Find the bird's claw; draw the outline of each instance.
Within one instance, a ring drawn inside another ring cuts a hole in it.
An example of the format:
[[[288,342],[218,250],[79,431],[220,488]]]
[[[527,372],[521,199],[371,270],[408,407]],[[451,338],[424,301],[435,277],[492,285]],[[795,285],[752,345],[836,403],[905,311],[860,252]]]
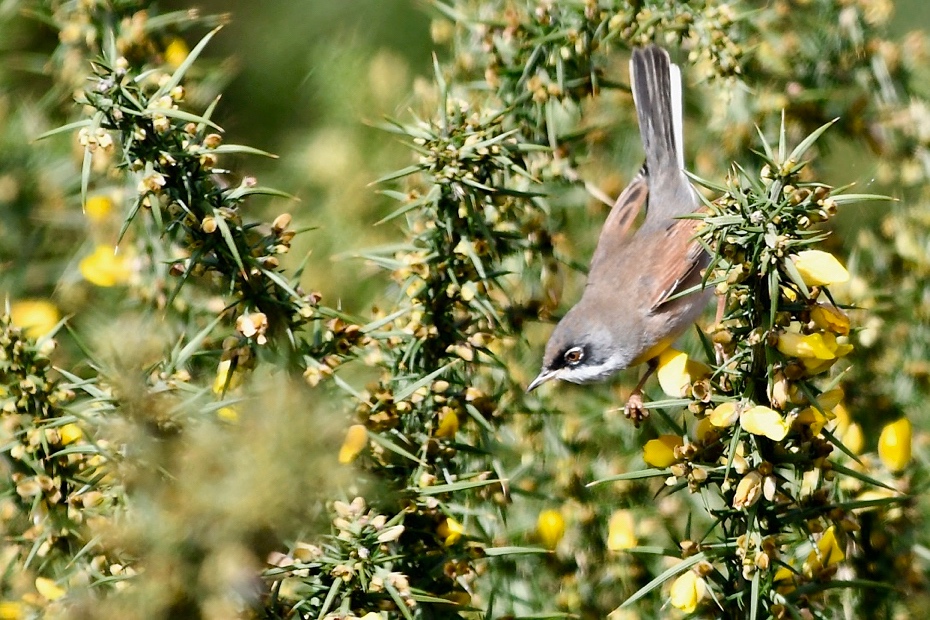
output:
[[[635,391],[629,398],[624,408],[624,415],[633,422],[637,428],[649,415],[648,411],[644,406],[642,391]]]

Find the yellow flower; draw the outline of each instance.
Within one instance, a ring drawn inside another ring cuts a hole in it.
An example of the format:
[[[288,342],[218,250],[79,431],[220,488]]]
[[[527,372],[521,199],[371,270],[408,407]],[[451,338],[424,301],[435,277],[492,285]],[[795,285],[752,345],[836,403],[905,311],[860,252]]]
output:
[[[816,326],[825,331],[840,335],[848,335],[850,330],[850,322],[848,316],[841,310],[830,304],[818,303],[811,310],[811,319]]]
[[[829,420],[829,418],[814,407],[808,407],[799,413],[796,420],[800,424],[809,426],[813,435],[816,436],[820,434],[822,430]]]
[[[810,577],[824,568],[837,564],[845,559],[845,554],[836,539],[834,526],[830,526],[823,534],[817,544],[817,548],[811,552],[803,566],[803,570],[804,574]]]
[[[384,620],[380,613],[374,612],[368,612],[359,620]]]
[[[777,412],[765,406],[754,406],[740,414],[740,424],[743,429],[752,434],[765,436],[775,441],[780,441],[785,438],[789,429],[789,425],[785,419]]]
[[[62,426],[59,430],[62,445],[67,445],[75,442],[79,440],[83,437],[83,433],[80,427],[74,423],[70,423]]]
[[[860,454],[864,446],[864,435],[861,426],[857,423],[851,423],[846,430],[839,438],[839,439],[848,450],[854,454]]]
[[[548,509],[540,512],[538,516],[536,530],[538,535],[544,546],[548,549],[554,549],[565,534],[565,522],[560,512],[556,510]]]
[[[842,344],[834,333],[825,332],[822,336],[824,342],[828,349],[832,352],[834,356],[838,358],[846,356],[855,348],[847,342],[847,338],[843,337],[843,341]]]
[[[19,620],[25,617],[25,609],[22,603],[14,601],[2,601],[0,604],[0,620]]]
[[[440,414],[439,424],[435,432],[435,436],[443,438],[453,438],[457,432],[460,426],[457,412],[446,406]]]
[[[806,250],[798,253],[793,259],[794,264],[806,285],[812,287],[844,282],[849,281],[849,273],[833,255],[827,252],[816,250]]]
[[[622,551],[636,547],[638,543],[635,531],[635,521],[632,513],[628,510],[617,510],[611,516],[609,521],[607,545],[608,549],[612,551]]]
[[[881,460],[888,469],[895,473],[903,471],[911,460],[912,442],[912,429],[908,418],[903,418],[885,426],[880,435],[878,445],[878,453]]]
[[[107,196],[101,195],[96,195],[88,198],[84,206],[84,214],[93,222],[98,223],[106,219],[109,215],[113,207],[113,200]]]
[[[339,452],[338,461],[343,464],[351,463],[360,453],[368,443],[368,433],[366,427],[360,424],[356,424],[349,427],[345,438]]]
[[[225,422],[234,423],[238,422],[239,418],[239,415],[235,408],[227,406],[226,407],[222,407],[217,410],[217,417]]]
[[[836,363],[837,359],[825,360],[819,360],[811,358],[805,358],[801,360],[805,368],[805,376],[815,376],[826,371]]]
[[[452,517],[447,517],[437,528],[437,533],[443,540],[444,546],[450,546],[459,541],[464,533],[464,526]]]
[[[709,417],[705,417],[696,421],[693,430],[694,435],[697,441],[706,441],[709,435],[714,429],[714,425]]]
[[[803,357],[799,360],[805,365],[806,376],[814,376],[827,370],[836,362],[838,358],[848,355],[852,350],[853,346],[847,343],[839,343],[835,335],[828,332],[821,334],[822,340],[828,351],[834,356],[830,359],[819,359],[811,357]]]
[[[782,353],[790,357],[803,358],[811,358],[821,360],[833,360],[836,356],[824,340],[824,336],[819,333],[805,335],[787,332],[778,336],[777,349]]]
[[[753,470],[744,476],[738,484],[734,496],[733,503],[733,507],[739,510],[750,507],[758,501],[763,496],[763,476],[757,471]]]
[[[843,390],[837,388],[821,393],[817,398],[817,402],[821,408],[809,407],[800,412],[796,420],[801,424],[809,425],[813,434],[818,436],[824,427],[831,421],[838,418],[834,410],[840,407],[840,401],[843,397]]]
[[[664,351],[659,357],[657,371],[657,377],[661,388],[667,395],[673,398],[679,398],[685,396],[687,388],[696,381],[710,374],[710,370],[707,365],[697,361],[689,359],[686,353],[670,348]]]
[[[703,578],[696,575],[694,571],[689,570],[678,577],[672,584],[670,600],[672,606],[686,613],[693,613],[705,595],[706,591],[706,584]]]
[[[664,468],[670,466],[678,460],[675,454],[675,448],[683,445],[683,441],[681,437],[674,435],[663,435],[658,438],[647,441],[644,446],[643,459],[649,465],[659,468]]]
[[[105,245],[97,245],[92,254],[82,259],[79,264],[79,271],[86,280],[97,286],[104,287],[110,287],[127,283],[133,274],[132,259],[124,252],[115,252],[113,247]]]
[[[189,49],[185,41],[179,37],[174,37],[168,45],[164,52],[165,60],[172,68],[177,69],[185,60],[189,53]]]
[[[66,591],[55,583],[53,580],[46,578],[40,577],[35,580],[36,591],[45,598],[51,601],[57,600],[65,595]]]
[[[794,590],[796,586],[795,581],[796,571],[789,567],[783,565],[778,568],[773,578],[776,586],[776,591],[782,594],[786,594]]]
[[[241,385],[243,381],[243,375],[242,371],[237,371],[230,373],[231,365],[231,360],[221,360],[218,366],[212,389],[214,393],[219,394],[226,390],[232,390]]]
[[[821,393],[817,398],[817,402],[820,406],[820,408],[826,412],[830,412],[836,408],[840,403],[844,395],[842,388],[835,388]],[[835,413],[831,418],[835,417]]]
[[[710,414],[708,418],[713,426],[721,428],[725,428],[734,425],[739,418],[739,413],[737,407],[737,403],[733,402],[726,402],[717,406]]]
[[[49,301],[34,299],[18,301],[11,304],[10,311],[10,317],[13,325],[22,329],[29,338],[38,338],[51,332],[53,328],[57,325],[61,318],[57,307]]]
[[[795,572],[788,567],[783,565],[779,567],[774,576],[773,580],[777,582],[793,578]]]

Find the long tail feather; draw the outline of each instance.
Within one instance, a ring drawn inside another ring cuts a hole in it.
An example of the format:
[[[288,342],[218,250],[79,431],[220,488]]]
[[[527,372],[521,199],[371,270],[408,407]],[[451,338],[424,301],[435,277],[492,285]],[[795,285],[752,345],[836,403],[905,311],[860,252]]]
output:
[[[693,211],[696,205],[692,188],[684,172],[684,162],[681,77],[679,68],[670,61],[668,52],[655,45],[634,50],[630,62],[631,83],[646,159],[646,167],[649,179],[649,197],[646,223],[651,224]]]

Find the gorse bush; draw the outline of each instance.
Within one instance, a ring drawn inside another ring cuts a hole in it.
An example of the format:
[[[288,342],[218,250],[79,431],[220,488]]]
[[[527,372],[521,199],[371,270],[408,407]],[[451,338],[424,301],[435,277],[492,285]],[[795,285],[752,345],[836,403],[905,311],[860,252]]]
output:
[[[924,35],[889,36],[890,2],[434,2],[432,35],[444,53],[411,108],[380,123],[383,140],[401,139],[410,156],[372,188],[394,205],[368,222],[345,215],[333,243],[376,272],[376,308],[351,307],[316,291],[335,286],[318,262],[290,255],[316,217],[305,204],[247,174],[255,148],[228,143],[216,118],[224,68],[204,57],[228,18],[166,11],[145,0],[62,2],[21,1],[0,12],[0,30],[16,41],[27,15],[55,29],[58,47],[41,65],[54,86],[41,98],[20,78],[0,87],[0,202],[11,215],[0,236],[9,301],[0,325],[2,575],[0,617],[285,618],[661,617],[780,618],[888,617],[919,612],[925,602],[922,447],[927,391],[925,159],[929,117],[919,89],[927,57]],[[687,157],[703,196],[698,237],[711,258],[703,278],[720,301],[717,315],[660,358],[648,422],[638,431],[620,413],[632,382],[523,393],[539,362],[546,326],[577,298],[598,225],[641,158],[625,66],[631,48],[654,42],[669,48],[685,73]],[[829,151],[868,157],[877,181],[866,190],[830,186]],[[353,241],[375,224],[395,236],[391,244],[364,248]],[[353,97],[349,81],[334,90]]]

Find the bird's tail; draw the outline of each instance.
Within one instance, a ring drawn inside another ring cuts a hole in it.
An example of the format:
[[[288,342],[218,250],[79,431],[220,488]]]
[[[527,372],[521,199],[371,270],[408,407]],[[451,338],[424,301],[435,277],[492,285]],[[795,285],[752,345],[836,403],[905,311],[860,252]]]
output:
[[[670,62],[668,53],[660,47],[653,45],[649,47],[634,49],[630,63],[631,84],[646,158],[646,167],[650,182],[650,210],[654,211],[656,206],[662,215],[675,215],[693,210],[693,201],[688,199],[690,185],[683,173],[684,165],[681,77],[678,67]]]
[[[630,71],[634,100],[637,111],[641,135],[647,158],[647,167],[650,172],[658,172],[670,166],[683,168],[681,107],[682,109],[680,72],[677,66],[671,63],[667,51],[653,44],[649,47],[634,49],[630,63]]]

